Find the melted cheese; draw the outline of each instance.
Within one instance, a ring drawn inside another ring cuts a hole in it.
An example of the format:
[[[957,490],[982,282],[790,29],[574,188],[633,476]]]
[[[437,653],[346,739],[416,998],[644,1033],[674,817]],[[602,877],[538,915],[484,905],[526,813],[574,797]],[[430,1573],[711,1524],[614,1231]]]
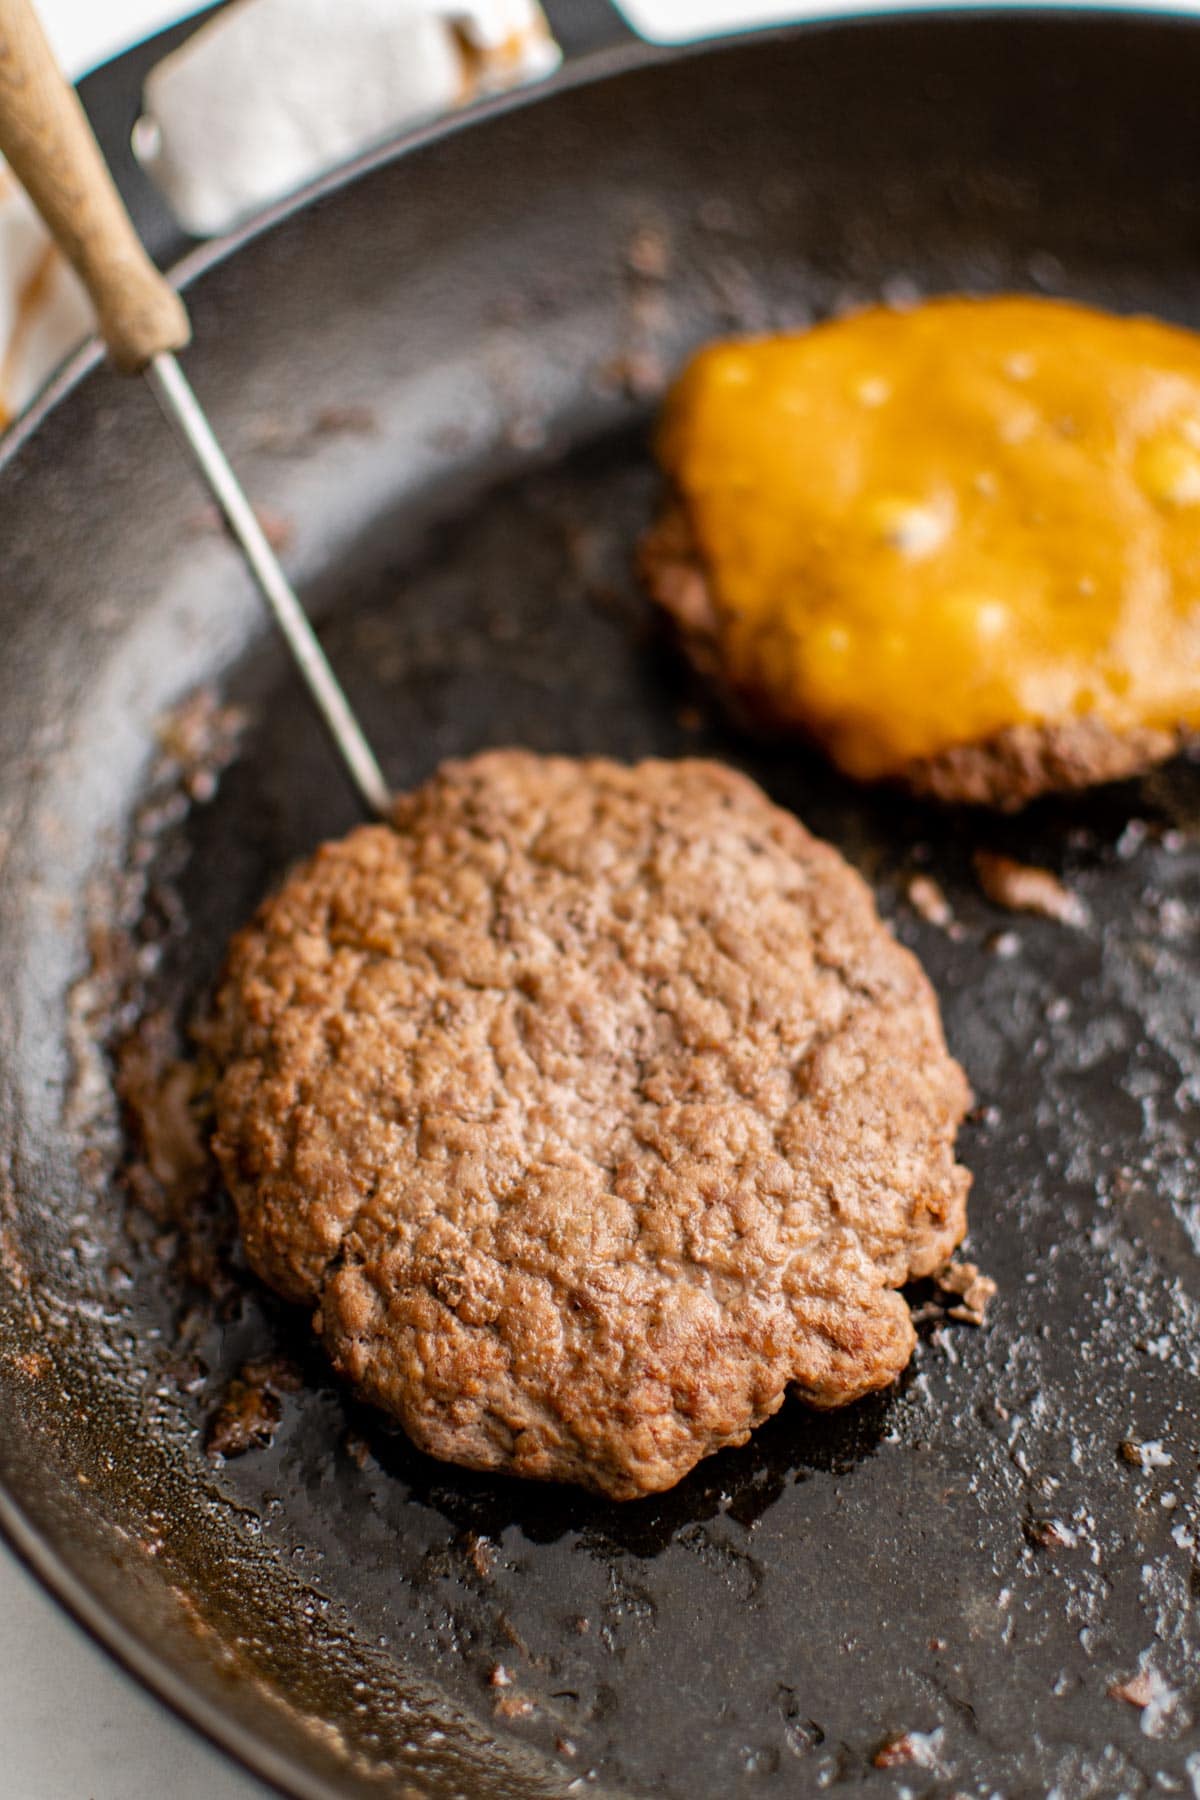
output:
[[[1066,303],[1015,298],[934,301],[905,314],[875,310],[797,335],[716,344],[697,354],[670,397],[661,439],[662,460],[682,498],[707,571],[728,681],[821,741],[846,771],[866,779],[900,772],[908,762],[992,737],[1007,727],[1095,715],[1118,733],[1142,726],[1200,726],[1200,337],[1144,319],[1119,319]]]

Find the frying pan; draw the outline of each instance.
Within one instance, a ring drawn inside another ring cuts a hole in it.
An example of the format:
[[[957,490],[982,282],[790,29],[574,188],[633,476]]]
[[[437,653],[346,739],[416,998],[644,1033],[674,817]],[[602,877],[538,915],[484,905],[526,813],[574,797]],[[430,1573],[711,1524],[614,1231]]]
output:
[[[1200,938],[1200,769],[1186,760],[1137,783],[1001,821],[944,812],[842,782],[815,756],[751,742],[711,712],[652,623],[630,573],[631,549],[656,500],[647,429],[657,376],[713,332],[802,321],[881,294],[1036,288],[1200,325],[1200,27],[1175,19],[1075,13],[919,16],[825,24],[670,55],[633,46],[575,63],[552,87],[386,149],[187,265],[194,379],[256,500],[274,514],[327,647],[397,787],[420,780],[441,757],[497,742],[622,756],[708,752],[745,767],[862,868],[938,985],[949,1037],[981,1099],[961,1142],[974,1176],[971,1253],[1000,1285],[982,1331],[931,1317],[898,1390],[826,1418],[790,1404],[743,1449],[710,1459],[672,1493],[623,1506],[434,1465],[338,1389],[295,1316],[256,1287],[223,1240],[219,1195],[152,1218],[121,1170],[127,1137],[103,1046],[186,1019],[213,978],[226,936],[294,857],[353,823],[354,805],[227,548],[211,530],[145,395],[84,354],[6,444],[0,470],[5,654],[0,659],[0,1516],[12,1541],[81,1620],[167,1701],[286,1793],[307,1796],[805,1795],[840,1789],[915,1795],[1096,1796],[1194,1792],[1200,1775],[1196,1421],[1200,1394]],[[225,1463],[205,1455],[205,1424],[245,1360],[284,1353],[300,1371],[271,1444]],[[1052,867],[1087,903],[1083,929],[1001,914],[978,893],[969,858],[984,846]],[[206,685],[248,716],[242,748],[215,791],[161,750],[162,719]],[[917,918],[903,896],[913,870],[935,874],[956,912],[953,932]]]

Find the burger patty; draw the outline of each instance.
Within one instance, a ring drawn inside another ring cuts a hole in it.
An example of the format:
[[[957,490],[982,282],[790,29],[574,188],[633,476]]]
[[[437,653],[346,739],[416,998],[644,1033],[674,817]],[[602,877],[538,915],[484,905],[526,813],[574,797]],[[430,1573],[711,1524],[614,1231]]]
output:
[[[233,942],[208,1035],[219,1069],[215,1144],[253,1268],[285,1297],[309,1306],[335,1367],[368,1399],[398,1418],[423,1451],[476,1468],[575,1482],[622,1500],[671,1486],[708,1452],[743,1442],[794,1386],[813,1406],[836,1407],[891,1381],[909,1360],[915,1336],[900,1284],[938,1270],[964,1235],[968,1173],[955,1162],[954,1138],[971,1096],[944,1043],[936,999],[916,960],[889,935],[860,876],[742,776],[705,761],[621,765],[500,751],[448,766],[396,805],[394,825],[361,827],[299,867]]]
[[[1127,777],[1167,757],[1200,730],[1200,335],[1167,324],[1029,296],[946,297],[902,311],[873,308],[796,333],[711,343],[692,358],[669,393],[658,440],[669,489],[665,516],[644,549],[648,587],[681,629],[694,658],[755,725],[803,733],[855,779],[898,781],[941,798],[1017,808],[1039,793]]]

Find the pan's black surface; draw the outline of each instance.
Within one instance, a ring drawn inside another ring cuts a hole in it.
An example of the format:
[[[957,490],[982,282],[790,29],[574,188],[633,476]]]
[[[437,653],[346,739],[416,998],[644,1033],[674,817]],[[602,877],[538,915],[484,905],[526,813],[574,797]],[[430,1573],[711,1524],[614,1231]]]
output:
[[[289,556],[396,784],[417,780],[443,755],[498,741],[630,755],[702,749],[742,763],[862,866],[938,983],[950,1037],[983,1103],[962,1144],[973,1171],[972,1251],[1001,1284],[987,1329],[935,1328],[899,1393],[826,1420],[790,1406],[742,1451],[713,1459],[670,1495],[622,1508],[439,1468],[345,1402],[292,1319],[241,1277],[219,1305],[182,1283],[172,1228],[127,1203],[112,1166],[121,1146],[107,1069],[94,1052],[111,955],[97,923],[138,919],[139,974],[120,1004],[186,1006],[212,977],[224,938],[291,858],[354,817],[315,725],[141,393],[92,367],[8,451],[0,476],[4,561],[0,803],[0,1460],[9,1526],[58,1588],[165,1694],[248,1760],[299,1794],[769,1796],[863,1787],[882,1793],[1083,1796],[1195,1791],[1200,1775],[1195,1424],[1200,1387],[1200,1052],[1200,774],[1194,766],[1005,824],[949,816],[841,784],[816,759],[756,749],[704,714],[650,625],[629,573],[630,549],[655,497],[639,387],[714,330],[800,320],[878,293],[1038,286],[1200,325],[1200,27],[1081,16],[918,20],[826,27],[618,71],[380,163],[197,276],[193,376],[258,498],[290,526]],[[156,719],[207,679],[250,706],[254,724],[215,798],[188,811],[161,786],[145,811]],[[204,1458],[200,1432],[232,1370],[281,1342],[305,1367],[272,1447],[220,1467]],[[1064,871],[1091,909],[1080,931],[998,915],[974,888],[968,854],[985,842]],[[919,866],[943,881],[962,927],[951,937],[906,910],[902,880]],[[666,280],[650,275],[629,244],[648,229],[668,247]],[[1143,1708],[1107,1692],[1141,1669]]]

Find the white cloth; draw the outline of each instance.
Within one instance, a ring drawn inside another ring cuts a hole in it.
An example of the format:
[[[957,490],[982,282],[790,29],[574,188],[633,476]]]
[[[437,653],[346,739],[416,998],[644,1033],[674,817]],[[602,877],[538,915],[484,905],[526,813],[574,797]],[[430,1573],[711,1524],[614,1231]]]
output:
[[[135,151],[160,185],[184,227],[198,236],[214,235],[374,142],[492,91],[544,76],[560,58],[534,0],[337,0],[236,0],[153,70],[145,85],[145,115],[134,136]]]

